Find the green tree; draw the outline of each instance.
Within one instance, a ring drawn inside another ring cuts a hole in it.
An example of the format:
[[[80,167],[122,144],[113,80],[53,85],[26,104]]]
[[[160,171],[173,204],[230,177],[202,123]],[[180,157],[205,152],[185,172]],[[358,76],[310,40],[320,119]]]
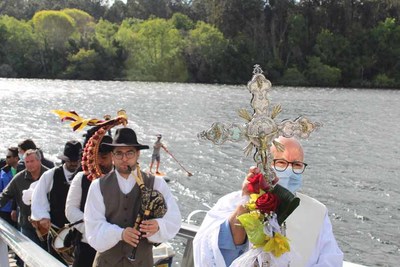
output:
[[[149,19],[150,17],[165,18],[165,19],[171,17],[172,12],[169,6],[169,0],[128,0],[126,5],[128,10],[129,17],[130,16],[141,19]]]
[[[395,18],[386,18],[385,21],[381,22],[375,27],[371,30],[370,35],[369,43],[373,52],[376,63],[374,66],[374,74],[386,73],[389,77],[393,77],[395,75],[394,71],[399,70],[400,48],[400,25],[397,24]]]
[[[316,86],[335,86],[339,85],[339,82],[341,78],[341,73],[340,69],[333,67],[327,65],[322,63],[319,57],[312,56],[308,58],[308,64],[306,72],[306,76],[310,84]]]
[[[106,11],[105,15],[105,19],[106,19],[111,22],[118,23],[122,22],[127,16],[128,18],[127,6],[125,3],[120,0],[116,0],[112,6],[108,9]]]
[[[87,34],[89,32],[93,32],[94,22],[94,18],[86,12],[78,9],[74,9],[68,8],[69,9],[64,9],[60,11],[64,13],[71,17],[74,21],[74,25],[79,33],[83,35]]]
[[[55,49],[63,49],[66,44],[68,39],[75,30],[75,23],[74,19],[70,16],[63,12],[50,10],[44,10],[36,13],[32,19],[34,27],[35,32],[41,40],[40,40],[43,46],[49,46]]]
[[[224,67],[221,61],[223,55],[228,44],[222,33],[215,27],[202,21],[198,21],[194,30],[189,31],[189,42],[186,50],[187,60],[189,67],[189,71],[192,76],[192,80],[196,82],[222,82],[219,75]]]
[[[265,41],[265,45],[270,52],[271,56],[270,61],[278,62],[276,64],[280,65],[283,64],[285,56],[287,49],[286,44],[287,46],[286,38],[291,21],[290,19],[292,15],[295,10],[295,6],[293,1],[289,0],[276,0],[272,1],[268,1],[265,7],[265,18],[266,24],[265,29],[267,37]]]
[[[205,22],[215,26],[223,24],[222,23],[222,17],[224,10],[224,0],[193,0],[191,3],[191,9],[194,15],[193,16],[196,21],[200,20],[205,21]]]
[[[95,29],[95,25],[94,18],[87,13],[81,10],[77,9],[64,9],[60,11],[70,16],[73,19],[74,23],[75,32],[69,36],[76,42],[78,47],[84,47],[87,49],[89,48],[89,44],[94,35]]]
[[[243,84],[248,82],[249,76],[249,70],[252,70],[255,64],[260,64],[261,62],[257,57],[257,52],[251,43],[248,42],[245,34],[241,34],[230,40],[228,38],[226,41],[227,44],[225,49],[218,59],[220,63],[218,66],[217,72],[218,80],[224,83],[231,84]]]
[[[349,82],[354,76],[354,64],[351,60],[352,56],[350,53],[351,49],[351,45],[348,39],[340,34],[335,34],[330,31],[324,28],[317,36],[316,40],[316,44],[314,48],[314,55],[319,57],[321,60],[321,62],[330,66],[334,66],[342,70],[342,78],[345,82]]]
[[[65,78],[76,79],[91,80],[102,79],[98,75],[98,71],[97,71],[99,56],[96,51],[90,50],[80,49],[78,53],[73,55],[68,56],[69,64],[65,72]]]
[[[338,60],[343,58],[344,56],[348,56],[346,52],[349,48],[349,43],[347,39],[340,35],[334,34],[330,31],[324,28],[318,35],[316,39],[316,44],[315,49],[316,53],[321,59],[324,63],[331,64],[335,64]]]
[[[181,13],[175,13],[170,20],[172,24],[175,28],[184,32],[188,31],[194,28],[195,24],[188,16]]]
[[[307,28],[306,21],[303,15],[299,14],[292,14],[289,19],[289,25],[287,39],[288,47],[286,55],[284,58],[285,63],[285,67],[292,65],[297,65],[304,68],[305,62],[305,51],[307,51],[308,39],[307,32]]]
[[[120,43],[117,39],[117,33],[119,29],[118,25],[102,19],[95,26],[95,39],[91,44],[91,48],[95,50],[99,57],[99,65],[97,69],[98,76],[102,79],[110,80],[112,79],[119,78],[117,79],[123,78],[122,73],[123,68],[125,62],[127,58],[127,53]],[[105,61],[108,64],[104,64]]]
[[[40,71],[38,56],[37,43],[33,34],[31,24],[24,21],[21,21],[9,16],[1,16],[0,19],[0,62],[9,66],[8,70],[10,70],[19,77],[35,77]]]
[[[296,86],[303,85],[307,85],[307,82],[305,77],[296,67],[292,67],[287,69],[282,77],[279,81],[279,83],[283,85]]]
[[[372,85],[375,87],[380,88],[392,88],[396,86],[396,82],[395,79],[389,77],[385,74],[379,74],[375,77],[374,77]],[[398,82],[397,86],[399,84]]]
[[[6,15],[20,19],[24,18],[24,12],[26,4],[24,0],[4,0],[0,1],[0,16],[2,15]]]
[[[96,23],[95,30],[95,36],[97,40],[104,49],[111,54],[115,54],[117,49],[113,46],[116,40],[116,35],[119,29],[118,25],[102,19],[101,18],[97,24]]]
[[[123,23],[117,36],[119,41],[125,50],[129,51],[129,57],[126,63],[126,68],[127,78],[133,80],[164,81],[185,81],[187,77],[186,67],[182,53],[184,42],[182,37],[177,29],[173,27],[172,23],[163,19],[151,19],[137,24],[129,25]]]
[[[55,77],[64,70],[66,62],[67,48],[68,44],[67,41],[75,31],[75,22],[72,17],[63,12],[50,10],[44,10],[36,13],[32,19],[34,30],[40,45],[41,55],[41,61],[44,72],[52,77]]]

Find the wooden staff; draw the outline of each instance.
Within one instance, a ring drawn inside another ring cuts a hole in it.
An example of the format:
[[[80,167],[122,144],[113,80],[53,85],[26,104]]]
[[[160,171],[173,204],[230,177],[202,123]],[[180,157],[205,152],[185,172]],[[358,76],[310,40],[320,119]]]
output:
[[[165,148],[163,146],[163,148],[166,152],[167,153],[178,163],[183,170],[187,172],[187,175],[190,176],[188,177],[193,176],[193,174],[187,170],[186,169],[171,153]]]

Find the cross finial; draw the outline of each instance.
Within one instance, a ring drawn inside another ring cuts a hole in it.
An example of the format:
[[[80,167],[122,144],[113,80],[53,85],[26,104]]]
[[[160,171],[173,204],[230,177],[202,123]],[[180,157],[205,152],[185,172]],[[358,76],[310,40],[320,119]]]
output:
[[[259,64],[256,64],[254,65],[253,74],[262,74],[263,72]]]
[[[284,120],[276,123],[275,119],[282,109],[280,105],[270,107],[270,103],[268,95],[271,89],[271,82],[266,79],[260,66],[255,64],[252,79],[248,82],[247,87],[252,96],[250,103],[253,109],[253,114],[250,114],[245,108],[238,111],[240,117],[247,121],[244,125],[235,123],[233,124],[214,123],[209,129],[198,134],[198,138],[209,140],[216,144],[220,145],[228,141],[236,141],[245,140],[250,141],[244,150],[247,156],[255,149],[254,160],[258,166],[262,167],[265,179],[270,183],[274,180],[275,176],[271,167],[272,157],[270,150],[273,143],[279,150],[284,150],[284,146],[273,140],[280,136],[305,138],[309,137],[310,133],[319,128],[321,124],[316,122],[311,122],[308,118],[300,116],[294,120]]]

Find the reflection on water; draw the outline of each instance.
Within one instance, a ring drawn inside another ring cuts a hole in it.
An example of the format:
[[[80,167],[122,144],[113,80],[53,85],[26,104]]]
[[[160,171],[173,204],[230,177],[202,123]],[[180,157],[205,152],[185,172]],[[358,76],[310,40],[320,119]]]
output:
[[[53,161],[61,151],[66,140],[73,138],[83,140],[82,133],[73,133],[66,123],[62,123],[50,110],[55,109],[76,110],[81,116],[99,118],[106,114],[116,115],[117,109],[124,108],[127,112],[130,126],[138,132],[139,143],[152,144],[156,139],[155,134],[161,133],[170,152],[194,175],[190,178],[168,154],[163,153],[161,169],[172,179],[170,186],[179,203],[184,219],[195,209],[204,209],[203,202],[211,205],[224,194],[239,189],[248,167],[252,165],[252,158],[245,158],[242,152],[245,143],[227,143],[219,147],[197,139],[197,133],[210,127],[213,122],[242,122],[235,112],[240,108],[250,109],[250,96],[244,86],[231,86],[157,83],[34,80],[0,79],[0,99],[2,106],[0,117],[0,156],[4,156],[7,147],[27,138],[32,138]],[[398,119],[400,115],[400,91],[275,87],[271,93],[272,103],[281,103],[283,110],[278,119],[293,119],[300,115],[305,115],[314,121],[323,122],[323,127],[303,143],[306,155],[305,160],[309,165],[304,175],[304,192],[318,199],[327,205],[337,240],[345,255],[346,260],[370,266],[396,266],[400,260],[400,209],[398,205],[400,198],[398,167],[400,135]],[[141,155],[142,169],[150,163],[151,151],[144,151]],[[174,244],[183,248],[178,239]]]

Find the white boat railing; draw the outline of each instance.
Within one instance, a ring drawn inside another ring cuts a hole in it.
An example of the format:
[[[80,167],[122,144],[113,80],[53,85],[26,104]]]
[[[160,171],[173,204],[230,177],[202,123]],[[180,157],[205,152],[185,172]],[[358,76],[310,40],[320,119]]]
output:
[[[66,266],[52,256],[46,251],[32,241],[0,217],[0,267],[10,267],[8,252],[8,247],[16,253],[24,262],[26,266],[33,267],[64,267]]]
[[[193,244],[192,246],[193,239],[197,232],[199,228],[199,226],[197,226],[185,223],[182,223],[181,229],[180,230],[178,234],[179,237],[186,238],[187,242],[184,253],[183,258],[181,265],[183,267],[194,267],[193,258]],[[352,262],[343,261],[343,267],[365,267],[367,266],[351,263]]]
[[[1,218],[0,219],[0,267],[9,267],[8,247],[16,253],[25,263],[28,267],[66,267],[64,265],[51,255],[22,234],[12,226]],[[180,266],[185,267],[194,267],[193,258],[193,240],[200,226],[192,225],[187,223],[183,223],[177,235],[178,237],[186,239],[185,251]],[[366,267],[348,262],[344,262],[343,267]]]

